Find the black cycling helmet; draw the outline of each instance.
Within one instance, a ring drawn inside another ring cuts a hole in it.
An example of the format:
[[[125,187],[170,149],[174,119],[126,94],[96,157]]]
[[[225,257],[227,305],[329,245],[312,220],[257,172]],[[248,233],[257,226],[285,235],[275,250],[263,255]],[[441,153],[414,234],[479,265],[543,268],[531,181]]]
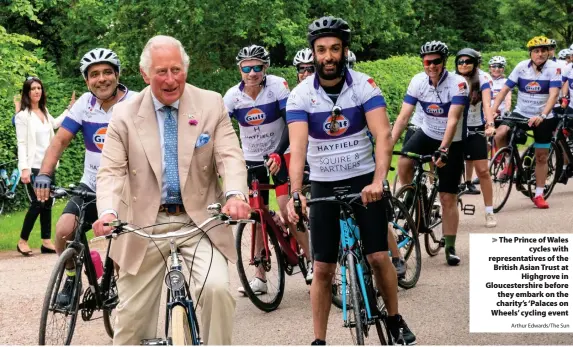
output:
[[[481,54],[475,50],[471,48],[465,48],[457,52],[456,57],[456,62],[460,56],[468,56],[473,59],[476,63],[477,64],[480,62],[481,58]]]
[[[429,41],[422,45],[420,49],[420,57],[424,57],[425,55],[432,54],[437,54],[441,55],[444,59],[447,57],[449,52],[446,44],[440,41]]]
[[[252,45],[241,48],[236,58],[237,64],[240,64],[242,61],[254,59],[259,60],[265,64],[270,66],[270,55],[264,47],[256,45]]]
[[[308,27],[307,38],[311,48],[314,48],[313,44],[316,39],[323,37],[337,37],[342,40],[344,46],[350,46],[351,30],[347,22],[340,18],[329,16],[326,17],[323,17],[312,22]]]

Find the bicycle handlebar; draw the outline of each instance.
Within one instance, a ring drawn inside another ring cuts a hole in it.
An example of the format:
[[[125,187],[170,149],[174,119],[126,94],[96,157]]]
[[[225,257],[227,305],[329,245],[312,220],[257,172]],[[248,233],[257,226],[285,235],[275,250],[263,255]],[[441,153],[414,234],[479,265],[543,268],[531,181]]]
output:
[[[108,239],[112,238],[115,239],[119,236],[128,232],[132,232],[143,238],[156,240],[160,240],[185,237],[203,230],[202,229],[203,227],[215,220],[221,220],[226,224],[231,225],[251,223],[255,223],[255,220],[251,219],[232,220],[228,215],[221,213],[221,204],[217,203],[208,206],[207,209],[212,216],[198,226],[189,230],[168,232],[164,234],[152,235],[143,232],[138,229],[132,228],[126,224],[129,224],[118,219],[108,223],[104,223],[104,226],[110,226],[114,228],[111,234],[97,237],[90,240],[90,242],[95,242],[104,239]]]
[[[54,186],[51,186],[50,189],[53,198],[60,198],[65,196],[68,195],[78,196],[84,198],[91,198],[95,199],[96,197],[96,193],[90,192],[82,189],[76,188],[66,188]]]
[[[404,156],[417,161],[421,163],[422,164],[426,163],[434,161],[433,160],[433,155],[421,155],[414,153],[410,152],[392,151],[393,155],[399,155]]]

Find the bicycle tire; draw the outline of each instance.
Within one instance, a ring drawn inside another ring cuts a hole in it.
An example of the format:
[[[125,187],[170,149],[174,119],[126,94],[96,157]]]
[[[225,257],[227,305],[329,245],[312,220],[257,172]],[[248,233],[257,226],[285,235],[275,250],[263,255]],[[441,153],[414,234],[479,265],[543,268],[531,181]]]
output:
[[[505,147],[498,150],[490,162],[489,167],[489,171],[492,178],[494,204],[493,208],[495,213],[497,213],[503,208],[507,201],[511,192],[513,184],[513,171],[509,177],[502,180],[498,179],[498,174],[507,167],[506,157],[511,155],[511,149],[507,147]],[[503,181],[507,181],[508,189],[500,203],[496,205],[495,200],[495,186],[496,182],[500,182]],[[514,171],[517,167],[517,163],[515,161],[515,157],[511,156],[511,160],[510,166],[514,167]]]
[[[561,173],[563,164],[563,154],[562,149],[558,146],[552,140],[547,163],[548,167],[548,171],[547,175],[549,176],[552,170],[553,176],[552,180],[549,185],[545,184],[543,196],[546,201],[550,196],[553,191],[559,177]],[[535,196],[536,185],[536,181],[529,179],[528,182],[528,188],[529,196],[532,200]],[[531,169],[535,174],[535,168],[536,164],[534,159]],[[552,163],[552,154],[555,154],[555,164]]]
[[[269,312],[276,310],[279,306],[282,300],[284,294],[285,280],[285,269],[282,251],[275,236],[269,227],[266,228],[270,242],[269,244],[274,250],[271,255],[276,257],[276,261],[278,269],[278,275],[279,279],[277,295],[269,302],[262,302],[252,290],[249,284],[249,280],[245,272],[243,261],[242,242],[241,242],[246,224],[242,224],[237,227],[236,246],[238,256],[237,263],[237,268],[240,280],[247,295],[253,304],[262,311]],[[256,230],[257,223],[254,223],[251,230]]]
[[[409,234],[410,241],[407,243],[411,246],[403,257],[407,267],[406,274],[404,277],[398,280],[398,284],[401,288],[410,289],[416,285],[419,279],[421,271],[421,248],[420,248],[418,231],[413,220],[406,207],[402,202],[395,197],[391,197],[391,202],[394,210],[395,222],[398,216],[403,216],[406,226],[406,227],[400,225],[401,228]],[[414,265],[415,266],[414,271],[412,276],[408,276],[408,261],[413,253],[416,257]],[[397,237],[405,237],[403,233]],[[401,240],[397,240],[398,244],[401,243]],[[406,246],[401,248],[408,247]]]
[[[48,283],[42,309],[39,332],[39,345],[46,345],[46,327],[49,314],[53,309],[51,305],[54,305],[57,298],[59,286],[63,279],[65,282],[65,263],[73,258],[76,265],[76,280],[71,302],[71,310],[65,312],[66,316],[70,315],[70,321],[67,325],[68,330],[64,341],[53,344],[56,345],[70,345],[72,340],[79,311],[79,302],[81,294],[78,290],[82,274],[82,264],[77,261],[78,254],[75,248],[67,248],[61,255],[55,265]]]
[[[361,311],[362,311],[364,301],[360,301],[361,297],[359,293],[360,289],[357,278],[357,274],[355,260],[353,255],[349,254],[346,258],[348,275],[347,277],[347,281],[349,285],[349,292],[351,301],[352,311],[354,312],[355,320],[354,328],[356,332],[356,341],[357,345],[364,345],[364,332],[363,328]],[[349,327],[352,329],[352,326]]]
[[[193,343],[192,337],[187,314],[186,309],[180,305],[176,305],[172,309],[171,318],[172,344],[177,346],[188,345],[192,345]]]
[[[521,163],[522,175],[525,179],[525,185],[524,189],[517,189],[517,182],[516,185],[516,190],[518,191],[526,197],[531,199],[535,196],[531,194],[529,188],[529,184],[531,180],[531,176],[535,177],[535,150],[533,146],[535,144],[531,144],[519,157],[519,162]],[[532,164],[528,167],[524,166],[526,156],[532,159]]]
[[[337,261],[337,264],[333,279],[333,280],[337,278],[340,279],[337,284],[333,283],[332,286],[332,298],[331,300],[333,305],[338,308],[341,309],[343,308],[342,303],[342,293],[340,292],[342,287],[341,285],[341,274],[340,261]],[[351,305],[347,303],[347,309],[351,309]]]
[[[115,271],[113,261],[111,258],[107,258],[105,263],[104,278],[102,278],[102,286],[101,291],[104,298],[107,301],[116,299],[118,294],[117,285],[115,277]],[[103,318],[105,330],[109,337],[113,339],[114,333],[114,323],[112,317],[112,312],[115,308],[115,305],[110,309],[103,308]]]

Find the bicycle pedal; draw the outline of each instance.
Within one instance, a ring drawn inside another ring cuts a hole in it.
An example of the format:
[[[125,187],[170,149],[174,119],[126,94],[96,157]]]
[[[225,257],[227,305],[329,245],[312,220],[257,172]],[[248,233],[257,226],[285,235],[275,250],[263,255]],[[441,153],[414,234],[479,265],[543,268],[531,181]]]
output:
[[[442,237],[439,242],[439,246],[443,248],[444,246],[445,248],[445,239],[446,238]]]
[[[469,204],[465,204],[463,208],[463,211],[465,215],[474,215],[475,213],[475,205]]]
[[[154,339],[145,339],[141,340],[141,345],[156,346],[169,345],[169,341],[166,339],[160,338],[156,338]]]
[[[5,195],[6,198],[9,199],[14,199],[15,195],[15,193],[13,192],[7,192]]]

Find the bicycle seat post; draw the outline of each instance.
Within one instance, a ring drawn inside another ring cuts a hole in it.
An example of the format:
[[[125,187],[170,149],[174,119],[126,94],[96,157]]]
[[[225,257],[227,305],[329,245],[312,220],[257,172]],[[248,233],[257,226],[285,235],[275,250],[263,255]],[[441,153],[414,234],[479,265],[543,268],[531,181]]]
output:
[[[170,241],[170,249],[172,261],[172,269],[181,269],[181,265],[179,261],[179,258],[177,252],[177,246],[175,243],[175,238],[171,238]]]

